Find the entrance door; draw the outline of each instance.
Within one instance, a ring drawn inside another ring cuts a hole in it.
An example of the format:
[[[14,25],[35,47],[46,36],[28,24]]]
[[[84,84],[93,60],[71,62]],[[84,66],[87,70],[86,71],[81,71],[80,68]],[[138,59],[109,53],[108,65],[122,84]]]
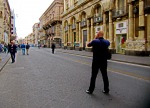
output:
[[[74,40],[73,38],[74,50],[75,48],[76,42],[75,44],[76,40],[76,32],[74,32]]]
[[[84,51],[86,47],[87,35],[87,30],[83,30],[83,49]]]
[[[116,38],[116,52],[119,53],[124,54],[125,49],[126,45],[125,47],[126,38],[126,34],[120,34],[122,35],[117,35]]]

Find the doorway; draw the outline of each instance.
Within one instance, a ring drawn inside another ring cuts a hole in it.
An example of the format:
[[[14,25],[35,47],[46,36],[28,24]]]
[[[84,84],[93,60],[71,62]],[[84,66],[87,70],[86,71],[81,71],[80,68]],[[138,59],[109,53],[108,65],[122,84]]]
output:
[[[86,47],[87,35],[87,30],[83,30],[83,49],[84,51]]]
[[[126,38],[127,38],[126,34],[120,34],[116,36],[116,53],[124,54],[125,52],[126,43],[125,45],[126,42]]]
[[[72,33],[75,35],[72,36],[74,36],[73,40],[74,48],[75,50],[76,44],[76,32]]]

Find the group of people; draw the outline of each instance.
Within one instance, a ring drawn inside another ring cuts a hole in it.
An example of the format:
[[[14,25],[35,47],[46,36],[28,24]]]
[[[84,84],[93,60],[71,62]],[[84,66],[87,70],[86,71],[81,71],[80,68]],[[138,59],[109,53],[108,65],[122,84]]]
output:
[[[27,42],[26,46],[24,43],[20,46],[22,50],[22,54],[25,55],[25,51],[28,56],[29,54],[29,50],[30,46]]]
[[[4,44],[0,43],[0,53],[4,53],[2,52],[6,53],[8,49],[8,45],[6,43]]]
[[[10,53],[12,61],[13,64],[15,61],[15,55],[17,52],[17,46],[12,40],[10,44],[8,44],[8,53]],[[29,55],[28,51],[29,53],[30,44],[29,46],[28,42],[26,46],[24,43],[21,45],[22,53],[24,56],[25,54],[25,48],[26,50],[26,54]]]

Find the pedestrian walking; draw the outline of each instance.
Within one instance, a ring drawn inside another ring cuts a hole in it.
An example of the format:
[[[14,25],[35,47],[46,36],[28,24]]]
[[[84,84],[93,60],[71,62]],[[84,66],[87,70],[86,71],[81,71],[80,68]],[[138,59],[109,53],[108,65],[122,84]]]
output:
[[[53,42],[51,47],[52,49],[52,54],[54,54],[55,46],[55,44]]]
[[[24,56],[25,54],[25,49],[26,47],[24,43],[21,45],[22,53]]]
[[[28,54],[30,46],[27,42],[26,49],[26,54],[29,55],[29,52]]]
[[[7,53],[8,47],[6,43],[4,45],[4,53]]]
[[[8,53],[10,53],[12,61],[13,64],[15,61],[15,53],[17,53],[17,47],[14,43],[12,40],[10,45],[8,45]]]
[[[3,50],[2,45],[0,42],[0,52],[1,54]]]
[[[91,94],[92,94],[95,88],[96,79],[99,69],[100,69],[102,75],[104,86],[104,90],[102,92],[107,94],[108,92],[109,94],[109,82],[107,74],[107,58],[108,48],[110,44],[110,42],[109,41],[104,39],[103,36],[104,32],[103,34],[103,31],[99,31],[96,36],[94,40],[91,41],[88,45],[88,47],[92,47],[93,49],[93,54],[92,69],[91,78],[90,85],[88,90],[86,90],[86,93]]]
[[[41,45],[40,43],[38,46],[39,50],[41,46]]]

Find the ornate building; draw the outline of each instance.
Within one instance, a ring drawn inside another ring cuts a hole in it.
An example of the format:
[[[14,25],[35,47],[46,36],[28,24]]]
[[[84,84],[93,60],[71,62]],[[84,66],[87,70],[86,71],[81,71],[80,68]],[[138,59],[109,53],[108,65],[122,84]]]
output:
[[[34,45],[37,46],[38,44],[39,34],[39,30],[40,26],[39,28],[39,23],[35,23],[33,26],[33,31],[34,41]]]
[[[110,41],[111,45],[109,46],[113,53],[118,53],[130,55],[149,55],[150,53],[150,4],[150,0],[64,0],[64,11],[62,15],[63,23],[62,21],[63,33],[63,39],[62,43],[64,48],[70,49],[81,50],[91,50],[91,48],[87,47],[87,43],[91,41],[94,38],[97,31],[102,30],[104,31],[104,38]]]
[[[11,36],[10,40],[16,40],[17,38],[16,28],[15,23],[15,19],[16,21],[14,10],[11,10]]]
[[[4,43],[8,43],[10,39],[11,33],[11,12],[8,0],[0,0],[0,42]]]
[[[56,46],[60,47],[61,45],[62,34],[61,31],[61,26],[62,22],[60,14],[61,15],[63,11],[63,0],[54,0],[50,6],[48,8],[43,14],[40,18],[39,21],[40,19],[40,27],[43,27],[39,29],[40,34],[42,34],[40,41],[40,43],[46,45],[48,47],[50,47],[51,43],[54,42],[55,42]]]

